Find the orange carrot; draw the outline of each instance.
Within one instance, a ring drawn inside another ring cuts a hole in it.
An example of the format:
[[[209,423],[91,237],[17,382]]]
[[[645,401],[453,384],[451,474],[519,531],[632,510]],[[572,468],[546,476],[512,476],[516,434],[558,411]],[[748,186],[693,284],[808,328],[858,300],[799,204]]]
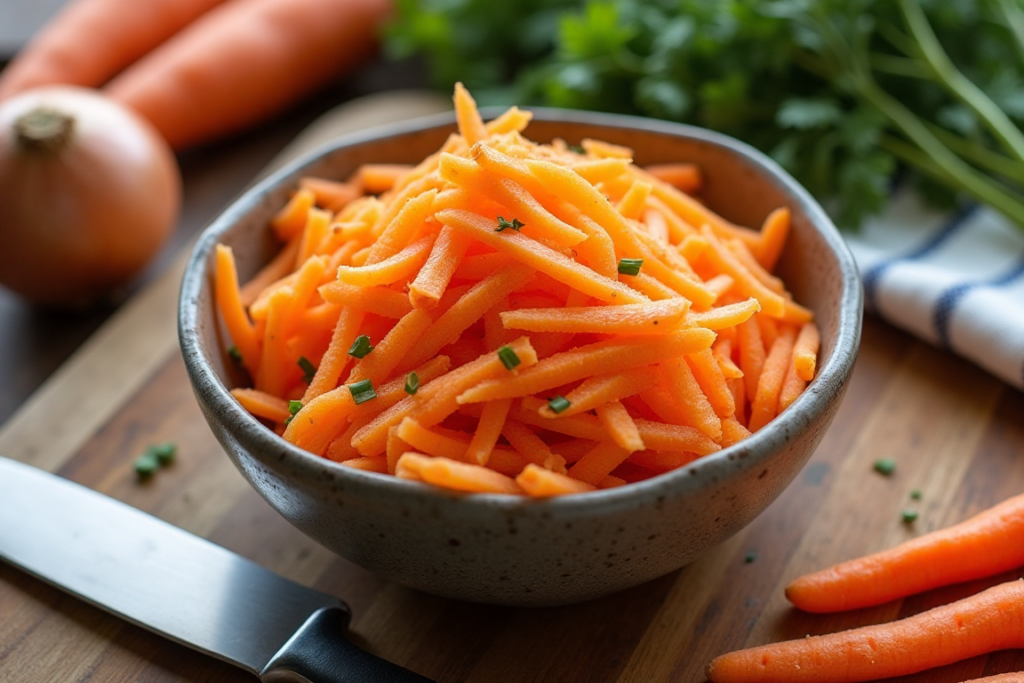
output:
[[[340,305],[390,318],[401,318],[409,313],[412,309],[408,296],[396,291],[383,287],[368,287],[362,288],[340,282],[332,282],[320,287],[318,291],[326,302]]]
[[[301,189],[293,195],[289,201],[271,220],[271,226],[278,238],[284,242],[300,235],[305,225],[309,211],[315,204],[315,196],[311,190]]]
[[[620,464],[626,460],[631,451],[624,448],[612,441],[605,441],[600,443],[569,468],[568,476],[595,486],[606,476]]]
[[[434,235],[427,235],[389,257],[370,263],[373,256],[371,251],[366,265],[360,267],[340,266],[337,272],[337,281],[363,287],[389,285],[405,279],[417,272],[427,259],[434,243]]]
[[[409,299],[414,308],[428,310],[435,307],[443,294],[460,262],[471,244],[471,240],[445,225],[439,233],[425,263],[409,286]]]
[[[353,369],[347,381],[349,383],[370,379],[375,385],[389,377],[402,358],[407,356],[410,350],[418,341],[433,322],[426,312],[419,310],[413,310],[401,319],[375,346],[372,352],[360,359]]]
[[[383,474],[388,473],[386,457],[358,457],[345,460],[339,462],[339,464],[345,467]]]
[[[713,354],[724,376],[728,380],[743,378],[742,370],[735,364],[731,357],[733,345],[733,339],[719,336],[712,348]]]
[[[256,335],[254,326],[243,309],[238,283],[237,272],[233,253],[230,247],[218,243],[216,250],[216,260],[214,286],[217,304],[232,340],[241,355],[243,364],[254,377],[259,366],[261,353],[259,340]]]
[[[1024,647],[1024,581],[1016,580],[996,586],[973,596],[891,623],[875,625],[822,636],[810,636],[797,640],[747,649],[720,656],[707,665],[706,675],[714,683],[852,683],[907,675],[995,651]]]
[[[249,0],[220,4],[122,72],[105,87],[107,95],[148,118],[174,149],[185,148],[241,128],[273,114],[349,69],[369,54],[375,42],[375,27],[390,6],[382,0]]]
[[[406,164],[362,164],[354,176],[364,191],[370,194],[380,194],[392,189],[403,176],[412,171],[413,167]]]
[[[335,181],[322,178],[306,176],[300,179],[299,184],[301,189],[307,189],[314,194],[316,205],[337,213],[362,195],[362,188],[355,184]]]
[[[671,163],[645,166],[643,170],[655,177],[671,185],[681,191],[691,195],[699,191],[703,183],[703,179],[700,170],[696,165],[687,163]]]
[[[746,395],[752,397],[756,396],[758,384],[766,356],[757,322],[753,318],[749,318],[737,326],[737,337],[739,349],[740,367],[743,373]]]
[[[820,344],[820,338],[817,326],[812,321],[802,325],[793,350],[793,362],[798,376],[807,383],[813,379],[816,368],[817,354]]]
[[[476,102],[465,88],[459,81],[455,85],[454,103],[459,132],[470,146],[489,137],[489,133],[484,125],[477,108]]]
[[[514,480],[507,476],[480,466],[460,462],[446,458],[434,458],[413,452],[408,452],[400,457],[396,466],[396,475],[402,478],[411,478],[441,487],[463,492],[478,493],[520,494],[521,490]]]
[[[890,549],[840,564],[828,569],[798,578],[786,588],[786,595],[797,607],[812,612],[830,612],[872,606],[939,587],[999,574],[1024,565],[1024,494],[1009,499],[959,524],[923,535]]]
[[[779,396],[785,376],[787,367],[791,364],[793,344],[795,334],[791,327],[786,326],[781,330],[766,359],[758,381],[757,390],[752,403],[748,429],[755,433],[777,415],[778,410]]]
[[[336,388],[340,378],[350,358],[348,352],[353,342],[358,334],[358,330],[364,319],[365,315],[363,311],[352,308],[343,308],[328,348],[323,357],[312,381],[309,385],[302,399],[304,404],[308,403],[318,396]]]
[[[376,399],[357,405],[351,413],[352,424],[360,423],[359,428],[370,422],[374,418],[408,396],[405,390],[406,375],[401,375],[381,386],[375,389]],[[426,384],[443,375],[451,369],[451,362],[447,356],[441,355],[432,359],[415,370],[420,383]]]
[[[467,450],[467,459],[480,465],[486,465],[501,433],[504,424],[512,403],[512,399],[505,399],[485,403],[480,420]]]
[[[800,378],[796,371],[794,363],[788,363],[779,397],[778,412],[780,413],[791,405],[800,395],[806,387],[807,382]]]
[[[561,474],[566,474],[565,459],[560,455],[553,453],[546,443],[526,426],[516,420],[506,419],[501,431],[502,435],[508,440],[510,445],[523,456],[524,460],[531,463]]]
[[[778,336],[779,332],[778,325],[775,320],[763,314],[753,316],[757,322],[766,353],[770,352],[773,345]]]
[[[648,198],[651,192],[652,186],[648,183],[637,181],[632,184],[629,190],[616,206],[616,210],[625,218],[630,219],[639,220],[646,206]],[[667,224],[666,227],[666,240],[667,242]]]
[[[593,184],[618,178],[622,176],[631,168],[631,160],[627,158],[605,158],[601,159],[587,159],[569,164],[572,170]]]
[[[418,194],[414,194],[415,187],[411,186],[407,189],[411,197],[403,203],[399,198],[393,204],[402,208],[385,222],[386,215],[382,216],[378,224],[383,229],[370,249],[365,264],[370,265],[379,263],[392,256],[396,255],[409,245],[412,237],[422,226],[426,219],[431,216],[434,199],[437,193],[436,189],[428,189]]]
[[[522,369],[515,377],[490,380],[469,389],[459,396],[459,403],[470,403],[525,396],[544,391],[585,378],[598,368],[605,372],[616,372],[654,363],[667,358],[679,357],[709,347],[714,334],[698,327],[675,332],[653,340],[643,337],[615,339],[579,347],[544,359],[531,368]]]
[[[290,416],[288,402],[283,399],[254,389],[237,388],[231,390],[232,396],[252,415],[275,422],[282,423]]]
[[[762,226],[759,245],[751,249],[763,267],[769,272],[773,271],[781,254],[789,232],[791,216],[789,209],[785,207],[781,207],[770,213]]]
[[[607,431],[610,438],[619,446],[629,452],[644,450],[645,446],[634,421],[622,403],[616,400],[596,407],[597,416]]]
[[[73,85],[91,88],[98,87],[224,0],[152,0],[142,3],[113,0],[77,0],[70,3],[39,32],[7,67],[0,79],[0,101],[26,90],[45,85]]]
[[[485,124],[486,129],[490,135],[501,134],[512,132],[522,132],[533,118],[533,113],[529,111],[521,110],[517,106],[512,106],[497,118]]]
[[[710,227],[705,225],[700,232],[707,241],[709,246],[703,253],[701,257],[701,263],[705,263],[718,272],[724,273],[733,278],[735,287],[741,294],[755,298],[767,315],[778,318],[782,316],[785,310],[783,297],[777,293],[770,290],[755,277],[718,238]]]
[[[734,415],[722,420],[722,425],[723,433],[721,446],[728,447],[740,441],[751,436],[751,432],[744,427],[737,419]]]
[[[639,393],[654,385],[657,381],[657,376],[651,367],[647,366],[616,374],[604,375],[596,375],[585,380],[565,396],[570,406],[556,414],[546,403],[539,412],[545,418],[567,417],[588,411],[611,401],[616,401]]]
[[[579,480],[543,468],[531,463],[516,477],[516,482],[522,490],[532,497],[541,498],[591,491],[595,490],[595,486]]]
[[[584,138],[580,144],[587,153],[595,156],[605,158],[605,157],[627,159],[631,159],[634,153],[632,149],[628,147],[614,144],[599,140]]]
[[[284,368],[288,365],[286,347],[286,325],[288,314],[288,307],[292,298],[292,292],[286,289],[277,291],[270,297],[262,351],[256,377],[256,388],[274,396],[283,397],[288,379]]]
[[[343,385],[304,401],[304,405],[294,416],[282,435],[284,439],[316,455],[323,455],[332,441],[344,430],[351,412],[355,406],[349,386]]]
[[[697,381],[686,360],[678,358],[673,360],[663,362],[658,366],[661,370],[663,385],[670,395],[672,404],[684,417],[682,424],[686,424],[699,430],[717,442],[721,440],[722,435],[721,420]]]
[[[653,302],[614,306],[543,308],[526,308],[501,313],[501,321],[505,328],[527,330],[533,332],[563,332],[632,335],[668,334],[678,328],[689,310],[690,302],[681,298]]]
[[[710,348],[703,351],[686,356],[686,361],[698,384],[716,413],[720,418],[724,419],[734,414],[736,408],[734,398],[726,383],[726,379]]]

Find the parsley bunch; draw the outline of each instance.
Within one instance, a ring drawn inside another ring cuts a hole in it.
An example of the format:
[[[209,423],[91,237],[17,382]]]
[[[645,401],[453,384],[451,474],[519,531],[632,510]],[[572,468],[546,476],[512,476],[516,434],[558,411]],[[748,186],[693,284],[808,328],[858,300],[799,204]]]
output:
[[[842,227],[855,227],[882,208],[899,174],[904,171],[932,202],[945,205],[965,199],[988,203],[1024,227],[1024,137],[1018,127],[1024,117],[1024,5],[1018,0],[619,0],[398,0],[399,13],[388,30],[388,46],[394,56],[425,54],[437,86],[448,88],[461,79],[484,104],[537,104],[635,114],[689,123],[718,130],[747,141],[775,158],[825,204]]]

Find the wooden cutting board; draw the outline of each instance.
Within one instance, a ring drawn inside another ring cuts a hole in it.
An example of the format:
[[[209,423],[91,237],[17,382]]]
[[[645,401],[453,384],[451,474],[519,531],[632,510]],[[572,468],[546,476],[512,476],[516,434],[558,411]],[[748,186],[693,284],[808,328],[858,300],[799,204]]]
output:
[[[581,605],[548,609],[495,608],[439,599],[389,583],[323,549],[286,523],[247,485],[214,440],[195,403],[176,344],[175,309],[180,262],[115,316],[0,429],[0,453],[54,472],[126,502],[224,546],[294,580],[340,596],[353,607],[352,638],[364,648],[440,681],[639,683],[703,681],[703,665],[717,654],[741,647],[893,620],[962,597],[994,583],[1024,575],[1024,570],[866,610],[831,616],[810,616],[788,608],[781,590],[796,575],[952,524],[1024,489],[1024,396],[962,360],[928,346],[870,317],[866,321],[862,350],[842,408],[818,451],[792,486],[752,526],[690,566],[632,590]],[[247,674],[114,618],[0,563],[0,682],[251,681]],[[332,115],[297,143],[302,149],[332,133],[437,110],[441,105],[432,97],[403,94],[373,98]],[[905,680],[953,683],[994,673],[1024,670],[1024,650],[977,658]],[[178,461],[146,483],[137,481],[131,462],[149,444],[169,440],[178,443]],[[871,463],[886,456],[899,463],[891,478],[874,473]],[[920,510],[920,518],[908,526],[900,517],[905,508]],[[915,488],[923,494],[919,503],[909,497]]]

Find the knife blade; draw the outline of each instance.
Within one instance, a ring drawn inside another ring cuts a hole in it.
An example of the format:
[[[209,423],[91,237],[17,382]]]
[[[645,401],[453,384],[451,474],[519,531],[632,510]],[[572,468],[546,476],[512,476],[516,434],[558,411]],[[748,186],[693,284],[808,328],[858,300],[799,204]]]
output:
[[[346,604],[338,598],[294,583],[221,547],[95,491],[27,465],[0,456],[0,557],[46,582],[141,627],[249,671],[266,682],[301,681],[312,683],[432,683],[426,678],[353,646],[346,637],[350,613]]]

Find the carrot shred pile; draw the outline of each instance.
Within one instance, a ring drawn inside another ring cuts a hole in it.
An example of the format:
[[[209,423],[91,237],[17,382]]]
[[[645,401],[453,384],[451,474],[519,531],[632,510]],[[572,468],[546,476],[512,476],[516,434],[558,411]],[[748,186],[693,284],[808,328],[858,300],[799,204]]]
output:
[[[283,244],[281,254],[241,287],[230,247],[218,244],[215,277],[216,302],[233,344],[232,355],[252,378],[252,387],[232,391],[243,407],[295,445],[350,467],[421,481],[456,491],[555,496],[623,485],[670,471],[746,438],[795,401],[815,373],[819,337],[811,312],[795,302],[773,270],[789,230],[789,209],[774,210],[760,232],[732,224],[689,195],[703,185],[699,168],[684,163],[641,168],[632,163],[632,149],[588,139],[576,151],[561,140],[539,145],[522,136],[531,114],[515,108],[485,125],[470,94],[459,84],[454,92],[459,132],[417,166],[366,164],[345,181],[307,177],[269,225]]]

